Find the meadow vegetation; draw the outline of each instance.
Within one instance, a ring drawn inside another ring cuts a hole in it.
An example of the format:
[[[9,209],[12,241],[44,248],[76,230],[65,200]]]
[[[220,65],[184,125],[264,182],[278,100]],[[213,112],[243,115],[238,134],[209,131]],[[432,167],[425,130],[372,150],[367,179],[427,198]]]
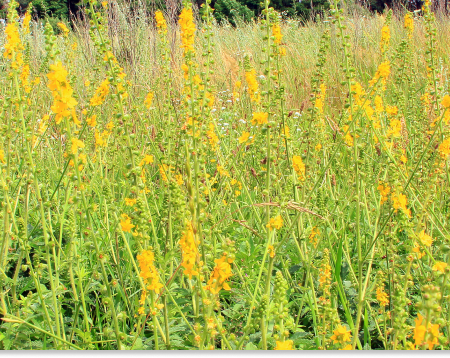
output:
[[[87,1],[84,13],[71,25],[60,22],[55,30],[49,23],[31,20],[30,12],[19,22],[14,0],[9,3],[7,24],[1,30],[0,93],[0,349],[299,349],[331,350],[336,349],[448,349],[450,333],[450,173],[449,18],[434,16],[427,0],[422,11],[365,16],[350,13],[333,0],[327,15],[307,23],[282,18],[265,0],[263,15],[256,22],[216,25],[209,2],[199,11],[186,1],[175,24],[163,13],[131,12],[114,1]]]

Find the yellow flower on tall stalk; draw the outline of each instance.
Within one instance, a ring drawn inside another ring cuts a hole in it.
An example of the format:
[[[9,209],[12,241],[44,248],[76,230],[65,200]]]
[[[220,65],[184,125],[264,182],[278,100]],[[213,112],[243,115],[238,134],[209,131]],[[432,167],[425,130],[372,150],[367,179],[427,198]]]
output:
[[[305,174],[305,166],[300,155],[294,155],[292,160],[293,164],[294,171],[297,173],[298,178],[300,181],[304,181],[306,179]]]
[[[19,35],[18,27],[16,22],[8,23],[5,29],[6,39],[4,46],[4,51],[3,56],[8,59],[15,60],[11,63],[11,67],[16,70],[20,68],[23,64],[23,57],[22,52],[24,48]]]
[[[104,101],[109,92],[109,84],[110,84],[108,79],[105,79],[96,90],[94,96],[91,98],[90,102],[91,106],[96,106],[101,105]]]
[[[92,115],[92,116],[86,119],[87,124],[91,127],[95,127],[97,123],[96,120],[97,116],[96,115]]]
[[[197,243],[194,234],[191,222],[186,222],[185,229],[182,234],[179,244],[181,248],[182,254],[182,262],[181,264],[184,269],[183,273],[189,277],[189,279],[192,279],[192,276],[196,276],[199,274],[196,263],[198,252]]]
[[[277,23],[276,23],[272,25],[272,35],[274,38],[274,43],[278,45],[281,43],[282,38],[283,34],[282,36],[280,25]]]
[[[407,31],[409,39],[410,37],[411,39],[414,29],[414,21],[412,16],[409,12],[405,14],[404,21],[404,27]]]
[[[389,298],[388,294],[384,291],[384,285],[380,285],[376,290],[376,297],[379,304],[379,305],[383,307],[389,304]]]
[[[134,206],[136,204],[137,200],[138,199],[133,198],[135,199],[129,198],[125,198],[125,205],[128,206]]]
[[[194,52],[194,47],[193,47],[195,40],[195,35],[196,27],[194,21],[192,8],[190,7],[188,8],[183,8],[180,14],[179,19],[179,23],[181,30],[181,42],[182,42],[181,46],[184,50],[184,57],[190,52]]]
[[[258,91],[259,86],[258,82],[256,78],[256,73],[255,69],[251,69],[250,71],[246,71],[245,76],[246,81],[248,86],[247,91],[250,96],[251,100],[257,103],[261,102],[260,101],[260,95]]]
[[[381,38],[380,47],[382,52],[384,52],[389,45],[390,39],[390,29],[388,25],[384,25],[381,31]]]
[[[234,260],[224,255],[219,259],[215,260],[216,265],[213,271],[210,276],[209,280],[205,289],[209,291],[214,295],[218,294],[221,289],[230,290],[230,287],[226,281],[232,276],[231,268],[231,264]]]
[[[27,11],[25,14],[22,24],[23,32],[24,34],[28,34],[30,31],[29,27],[31,19],[30,7]]]
[[[209,143],[213,151],[215,151],[219,142],[219,138],[216,133],[214,123],[210,122],[212,123],[209,123],[209,128],[206,134]]]
[[[154,93],[153,92],[149,92],[146,97],[144,101],[144,105],[145,105],[147,109],[150,109],[154,95]]]
[[[145,285],[147,290],[153,291],[159,295],[160,290],[163,286],[159,281],[159,275],[157,270],[154,264],[155,259],[154,254],[151,250],[145,250],[139,255],[137,255],[137,259],[139,263],[140,275],[144,280]]]
[[[157,30],[159,34],[166,33],[167,31],[167,25],[163,13],[159,10],[155,12],[155,17]]]

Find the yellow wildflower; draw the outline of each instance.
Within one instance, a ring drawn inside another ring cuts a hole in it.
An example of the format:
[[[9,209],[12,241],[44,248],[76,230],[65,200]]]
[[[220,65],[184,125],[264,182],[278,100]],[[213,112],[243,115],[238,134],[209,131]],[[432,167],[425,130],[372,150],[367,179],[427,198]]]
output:
[[[241,144],[247,142],[249,140],[250,134],[251,133],[247,132],[244,131],[241,136],[240,136],[238,140],[239,144]]]
[[[125,199],[125,204],[128,206],[134,206],[136,204],[137,200],[138,199],[126,198]]]
[[[424,246],[429,247],[432,245],[432,241],[433,241],[432,237],[426,234],[424,230],[422,230],[419,234],[419,239]]]
[[[333,331],[333,335],[329,338],[334,341],[332,342],[335,343],[339,343],[350,342],[351,340],[351,333],[346,327],[339,324],[337,328]]]
[[[376,289],[376,296],[377,300],[379,303],[379,305],[384,307],[385,306],[389,304],[389,298],[388,294],[384,291],[384,287],[382,286],[381,286]]]
[[[262,125],[268,123],[268,113],[264,112],[254,112],[253,115],[252,121],[252,125]]]
[[[137,259],[139,263],[140,272],[139,276],[143,278],[147,289],[153,291],[159,295],[160,290],[163,286],[159,281],[159,275],[157,270],[154,264],[155,259],[154,254],[151,250],[145,250],[139,255],[137,255]]]
[[[95,115],[93,115],[93,116],[86,119],[87,124],[91,127],[95,127],[97,122],[96,121],[97,116]]]
[[[198,255],[197,242],[195,238],[191,222],[186,222],[185,229],[182,234],[179,244],[181,248],[182,254],[182,262],[181,264],[184,269],[183,273],[189,277],[189,279],[192,279],[192,276],[197,276],[198,272],[196,263],[197,255]]]
[[[446,158],[450,155],[450,137],[446,139],[439,145],[438,150],[441,157]]]
[[[151,164],[154,162],[154,158],[153,155],[149,155],[147,154],[141,161],[139,164],[139,166],[143,166],[146,165]]]
[[[276,341],[276,347],[273,349],[276,350],[294,350],[293,347],[293,341],[291,340],[287,340],[283,342],[279,341]]]
[[[157,26],[158,33],[166,33],[167,31],[167,25],[164,16],[162,12],[158,10],[158,11],[155,12],[156,27]]]
[[[266,226],[269,230],[276,229],[278,230],[282,228],[283,224],[283,220],[280,214],[274,218],[271,218],[269,222]]]
[[[232,275],[231,268],[231,263],[235,260],[228,258],[225,254],[219,259],[215,260],[216,265],[213,271],[210,276],[210,278],[205,289],[209,291],[214,295],[219,293],[222,288],[226,290],[230,290],[231,289],[227,282],[224,281],[228,280]]]
[[[305,166],[300,155],[294,155],[292,160],[293,164],[294,171],[296,172],[298,177],[300,181],[304,181],[306,179],[305,176]]]
[[[444,273],[446,268],[448,264],[444,262],[438,261],[433,265],[432,270],[434,271],[438,271]]]
[[[256,77],[256,73],[255,69],[251,69],[250,71],[246,71],[245,76],[246,81],[248,86],[247,89],[248,94],[249,94],[252,101],[259,103],[260,99],[260,95],[258,91],[259,86]]]
[[[195,39],[195,34],[196,28],[193,17],[193,12],[191,7],[187,8],[183,8],[179,16],[179,23],[181,30],[181,42],[182,42],[181,46],[184,50],[184,57],[187,53],[195,51],[193,46]]]
[[[399,194],[393,193],[392,196],[393,206],[396,212],[400,209],[409,217],[411,217],[411,210],[407,208],[407,199],[405,195],[401,193]]]
[[[444,108],[449,108],[450,106],[450,95],[445,95],[444,98],[443,98],[441,103]]]
[[[131,232],[131,229],[135,227],[136,226],[131,223],[131,218],[127,215],[126,214],[122,214],[122,219],[120,223],[121,229],[125,232]]]
[[[84,142],[76,138],[71,138],[72,145],[71,148],[72,154],[77,154],[78,150],[78,148],[84,148],[85,146]]]
[[[57,25],[59,29],[63,32],[64,37],[67,37],[70,31],[69,30],[65,24],[61,22],[60,21]]]
[[[154,95],[154,93],[153,92],[149,92],[146,97],[144,103],[147,109],[150,109]]]
[[[280,26],[277,22],[276,24],[273,24],[272,29],[272,35],[274,38],[274,43],[278,45],[281,43],[282,35]]]
[[[405,14],[404,21],[404,28],[406,29],[408,33],[408,37],[411,38],[414,30],[414,21],[412,16],[409,12]]]

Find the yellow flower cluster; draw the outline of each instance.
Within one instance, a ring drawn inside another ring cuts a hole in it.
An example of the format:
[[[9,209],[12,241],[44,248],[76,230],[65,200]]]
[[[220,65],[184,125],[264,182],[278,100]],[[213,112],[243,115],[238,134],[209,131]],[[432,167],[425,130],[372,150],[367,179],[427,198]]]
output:
[[[445,273],[445,270],[448,265],[447,263],[439,261],[438,261],[433,265],[432,269],[433,271],[437,271],[443,273]]]
[[[139,166],[143,166],[145,165],[152,164],[154,161],[154,156],[152,155],[148,155],[148,154],[144,156],[144,157],[139,164]]]
[[[407,199],[405,195],[401,193],[399,194],[393,193],[392,195],[393,207],[395,210],[396,213],[400,208],[408,217],[411,217],[411,210],[407,208]]]
[[[197,242],[196,242],[193,230],[191,223],[187,222],[181,238],[179,244],[181,248],[182,252],[182,262],[181,264],[184,269],[183,273],[189,277],[189,279],[192,279],[192,276],[196,276],[199,274],[196,268],[196,261],[198,253]]]
[[[85,146],[84,142],[76,138],[71,138],[71,144],[72,142],[71,150],[74,155],[78,153],[78,149],[80,148],[84,148]]]
[[[346,327],[339,324],[337,328],[333,331],[333,335],[329,338],[336,344],[337,343],[342,344],[346,342],[350,342],[351,340],[351,333]]]
[[[131,232],[131,230],[136,226],[131,223],[131,219],[128,215],[124,214],[122,214],[122,219],[120,224],[121,228],[124,232]]]
[[[439,145],[438,150],[442,158],[447,158],[450,154],[450,138],[447,138]]]
[[[391,188],[386,184],[380,183],[377,188],[380,193],[381,197],[380,204],[381,205],[388,200],[388,196],[390,192]]]
[[[320,87],[320,93],[316,96],[315,105],[314,103],[315,108],[317,108],[320,114],[323,114],[323,107],[325,98],[326,90],[326,85],[322,83]]]
[[[274,218],[271,218],[269,222],[266,226],[269,230],[276,229],[278,230],[282,228],[283,224],[283,220],[280,214]]]
[[[298,177],[300,181],[305,181],[306,177],[305,176],[305,166],[300,155],[294,155],[292,160],[293,164],[294,171],[296,172]]]
[[[251,69],[250,71],[246,71],[245,76],[246,81],[248,86],[247,91],[250,96],[251,100],[258,103],[260,102],[260,95],[258,91],[259,86],[256,77],[256,73],[255,69]]]
[[[28,34],[30,32],[29,27],[31,19],[30,7],[26,13],[23,20],[22,25],[23,32],[24,34]]]
[[[376,290],[376,297],[379,304],[379,305],[383,307],[389,304],[389,298],[388,294],[384,291],[384,285],[380,285]]]
[[[210,122],[212,123],[209,123],[209,128],[206,134],[209,143],[213,151],[214,151],[217,149],[217,145],[219,142],[219,138],[216,133],[214,123]]]
[[[56,115],[55,120],[58,125],[63,119],[72,115],[74,121],[78,126],[80,123],[76,117],[75,110],[75,106],[77,105],[77,101],[73,97],[73,90],[67,79],[68,72],[59,60],[56,64],[50,65],[50,72],[47,76],[49,80],[47,86],[52,92],[54,101],[51,109]]]
[[[291,340],[287,340],[283,342],[279,341],[276,341],[276,347],[273,349],[276,350],[294,350],[293,347],[293,341]]]
[[[64,37],[67,37],[70,31],[64,23],[60,22],[57,24],[58,28],[62,31]]]
[[[438,338],[440,337],[439,326],[438,324],[433,324],[430,322],[428,322],[428,327],[425,326],[424,317],[419,313],[415,321],[414,335],[415,345],[417,347],[423,344],[427,344],[429,350],[432,350],[434,346],[438,344]]]
[[[154,264],[154,253],[150,250],[145,250],[139,255],[137,255],[137,259],[139,263],[140,273],[140,277],[143,278],[146,285],[146,289],[154,292],[159,294],[160,290],[163,286],[159,281],[159,275],[157,270]]]
[[[314,245],[315,248],[317,244],[317,236],[321,234],[320,230],[315,226],[312,229],[310,234],[308,238],[310,243]]]
[[[281,43],[282,37],[281,29],[279,24],[278,23],[274,23],[272,27],[272,35],[274,38],[274,43],[278,45]]]
[[[96,90],[95,95],[91,98],[90,102],[91,106],[96,106],[101,105],[104,101],[109,92],[109,84],[110,84],[108,79],[105,79]]]
[[[404,19],[404,27],[407,31],[409,39],[410,37],[411,39],[414,29],[414,21],[412,16],[410,13],[406,13]]]
[[[181,30],[181,42],[182,42],[181,46],[184,50],[184,56],[190,52],[194,52],[194,47],[193,47],[195,39],[195,34],[196,28],[193,17],[193,13],[192,8],[183,8],[180,14],[179,19],[179,23]]]
[[[250,133],[245,131],[243,132],[242,133],[242,134],[238,139],[239,144],[245,143],[249,140],[250,134]]]
[[[150,109],[154,95],[154,93],[153,92],[149,92],[146,97],[144,101],[144,105],[145,105],[147,109]]]
[[[384,25],[381,31],[381,36],[380,47],[382,52],[384,52],[387,48],[389,46],[390,38],[390,29],[388,25]]]
[[[230,290],[230,287],[226,281],[232,276],[231,268],[231,264],[234,260],[226,256],[228,255],[224,255],[219,259],[215,260],[216,265],[210,276],[209,280],[205,289],[209,291],[214,295],[218,294],[222,288],[226,290]]]
[[[251,122],[253,126],[254,125],[260,125],[267,124],[268,122],[268,113],[264,112],[255,112],[257,113],[253,113],[253,117]]]
[[[13,60],[11,67],[16,70],[23,65],[23,57],[22,52],[24,48],[20,38],[18,28],[16,23],[10,23],[5,27],[6,41],[4,47],[5,50],[3,54],[5,58]]]
[[[167,25],[164,16],[162,12],[158,10],[158,11],[155,12],[155,17],[157,30],[159,34],[166,33],[167,31]]]

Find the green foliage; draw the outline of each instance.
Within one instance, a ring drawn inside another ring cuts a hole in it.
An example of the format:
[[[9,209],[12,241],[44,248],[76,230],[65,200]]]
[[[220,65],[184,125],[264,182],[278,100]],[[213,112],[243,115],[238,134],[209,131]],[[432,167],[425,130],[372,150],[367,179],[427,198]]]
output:
[[[32,0],[32,4],[38,16],[41,17],[49,16],[60,19],[69,19],[69,14],[78,11],[80,3],[80,0],[68,0],[64,1],[54,0]]]
[[[214,15],[216,19],[219,23],[226,21],[230,22],[234,27],[240,21],[248,22],[254,17],[255,13],[246,6],[242,4],[236,0],[217,0],[215,4],[215,10]]]

